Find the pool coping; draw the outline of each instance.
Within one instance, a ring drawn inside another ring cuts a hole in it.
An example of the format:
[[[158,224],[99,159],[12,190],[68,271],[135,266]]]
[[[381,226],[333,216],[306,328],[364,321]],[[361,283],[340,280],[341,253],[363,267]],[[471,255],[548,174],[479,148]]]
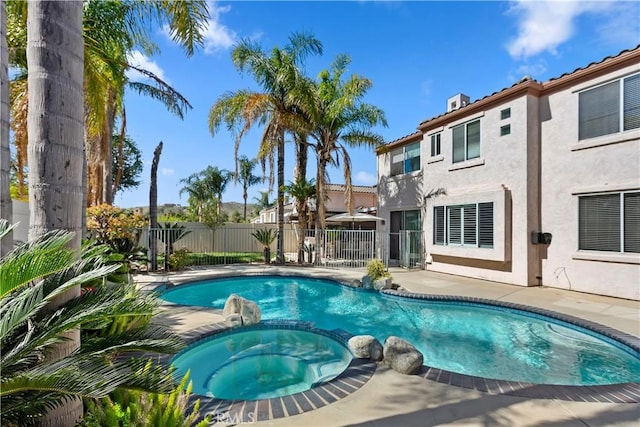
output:
[[[301,392],[274,398],[251,400],[236,400],[222,399],[194,393],[189,396],[189,406],[193,405],[199,400],[200,420],[208,416],[212,422],[225,423],[241,423],[271,420],[300,414],[324,407],[350,395],[368,382],[376,371],[377,365],[374,361],[354,357],[344,371],[330,381],[323,382]],[[212,326],[211,330],[184,339],[187,345],[181,352],[185,351],[191,346],[209,339],[214,339],[219,335],[231,334],[262,329],[289,329],[315,333],[328,337],[340,343],[353,355],[348,346],[348,340],[354,335],[341,329],[329,330],[314,327],[311,322],[294,320],[264,320],[257,324],[234,327],[218,324]],[[160,361],[167,366],[180,352],[173,355],[165,355]]]
[[[427,380],[490,394],[506,395],[538,399],[549,399],[583,402],[621,403],[640,403],[640,382],[632,382],[606,385],[576,386],[541,384],[493,379],[458,373],[424,365],[418,375]],[[606,337],[640,352],[640,338],[635,336],[598,323],[570,315],[527,305],[474,297],[447,295],[424,294],[399,290],[385,290],[379,291],[387,296],[442,302],[463,302],[517,310],[548,317],[583,328]],[[158,288],[170,289],[174,287],[218,278],[260,276],[300,277],[333,281],[337,285],[360,289],[345,280],[337,279],[329,275],[317,275],[309,276],[299,273],[250,272],[240,275],[236,273],[215,274],[177,282],[167,282],[159,284]],[[197,307],[204,310],[212,310],[211,308]],[[166,302],[170,305],[180,306],[181,305]]]

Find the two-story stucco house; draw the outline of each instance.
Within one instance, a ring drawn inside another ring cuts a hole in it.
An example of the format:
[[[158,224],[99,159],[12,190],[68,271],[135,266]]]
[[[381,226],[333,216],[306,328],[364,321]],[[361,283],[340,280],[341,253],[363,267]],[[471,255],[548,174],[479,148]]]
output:
[[[449,99],[446,113],[420,123],[416,132],[391,142],[378,151],[378,215],[386,219],[385,231],[389,233],[389,261],[407,265],[415,264],[429,270],[526,286],[542,285],[638,300],[640,296],[640,46],[545,82],[525,78],[512,86],[473,102],[461,93]]]

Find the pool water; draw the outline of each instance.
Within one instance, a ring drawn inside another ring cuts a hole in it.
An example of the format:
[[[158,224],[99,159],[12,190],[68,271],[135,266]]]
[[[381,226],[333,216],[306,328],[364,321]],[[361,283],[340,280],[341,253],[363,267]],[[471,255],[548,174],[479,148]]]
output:
[[[272,276],[251,276],[218,279],[175,287],[162,293],[161,299],[180,304],[221,308],[231,292],[256,302],[262,311],[262,319],[287,319],[313,322],[315,327],[327,330],[341,329],[355,335],[370,334],[382,342],[393,334],[409,341],[423,353],[425,365],[454,372],[487,378],[555,385],[601,385],[640,381],[640,354],[627,346],[573,325],[535,314],[491,305],[457,301],[431,301],[400,297],[343,286],[329,280],[300,277]]]
[[[197,394],[229,400],[253,400],[277,397],[292,394],[310,389],[313,385],[333,379],[347,368],[352,359],[352,355],[346,347],[330,337],[313,332],[293,329],[263,328],[248,330],[240,330],[221,334],[194,344],[175,356],[172,362],[176,368],[179,378],[189,371],[193,382],[193,391]]]

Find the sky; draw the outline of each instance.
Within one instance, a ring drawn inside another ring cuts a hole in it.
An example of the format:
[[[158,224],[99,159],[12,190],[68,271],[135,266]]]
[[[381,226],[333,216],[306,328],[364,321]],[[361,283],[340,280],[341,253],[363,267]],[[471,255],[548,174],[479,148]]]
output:
[[[180,196],[181,180],[210,166],[234,171],[234,137],[222,129],[212,138],[207,121],[210,108],[223,93],[244,89],[260,89],[249,75],[243,75],[232,65],[231,50],[242,39],[254,40],[268,52],[275,46],[284,47],[294,32],[310,32],[323,43],[324,55],[306,59],[305,72],[311,77],[328,68],[338,54],[348,54],[351,60],[346,76],[353,74],[369,78],[373,85],[363,100],[385,111],[388,126],[373,129],[388,142],[415,132],[420,122],[446,112],[446,99],[459,93],[468,95],[472,102],[512,85],[527,75],[538,81],[545,81],[637,46],[640,42],[640,1],[553,1],[357,1],[211,2],[204,47],[189,57],[172,41],[164,28],[153,29],[152,33],[160,52],[150,58],[133,51],[130,56],[132,61],[158,75],[187,98],[192,107],[182,120],[168,112],[160,102],[134,93],[126,93],[127,132],[142,151],[144,167],[139,188],[117,194],[115,204],[121,207],[147,206],[149,199],[150,166],[155,146],[164,141],[158,172],[158,203],[188,204],[186,193]],[[352,162],[352,176],[354,185],[376,185],[376,160],[373,149],[349,149]],[[241,141],[240,154],[253,159],[257,154],[261,130],[256,129]],[[231,182],[223,195],[223,202],[242,202],[242,187]],[[290,182],[293,176],[294,146],[289,142],[286,147],[285,182]],[[269,186],[265,183],[250,188],[248,202],[254,202],[260,191],[267,191]],[[334,168],[329,170],[331,183],[344,183],[342,169]],[[308,176],[315,176],[315,153],[310,153]]]

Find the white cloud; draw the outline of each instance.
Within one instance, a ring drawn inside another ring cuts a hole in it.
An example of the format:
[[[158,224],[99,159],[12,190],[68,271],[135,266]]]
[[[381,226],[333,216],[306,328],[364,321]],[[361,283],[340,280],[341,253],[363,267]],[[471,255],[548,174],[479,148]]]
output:
[[[164,176],[169,176],[174,175],[175,171],[174,169],[168,168],[161,168],[161,174]]]
[[[555,54],[558,46],[570,39],[574,32],[575,20],[582,14],[593,12],[601,12],[611,7],[613,3],[609,1],[587,2],[588,1],[520,0],[512,3],[509,13],[515,14],[518,21],[518,34],[516,38],[507,44],[507,50],[512,57],[525,59],[545,51]]]
[[[210,16],[204,24],[203,30],[204,42],[204,50],[206,54],[211,54],[231,48],[236,42],[237,38],[236,33],[221,23],[221,15],[230,11],[231,7],[230,5],[218,7],[215,1],[208,2]],[[172,39],[169,26],[165,25],[162,30],[163,33],[167,38]]]
[[[374,175],[365,171],[360,171],[355,175],[354,179],[355,183],[359,185],[373,185],[377,183],[377,177]]]
[[[167,82],[163,69],[154,61],[146,56],[142,52],[135,50],[127,54],[127,59],[129,64],[148,71],[154,74],[162,80]],[[126,73],[127,76],[130,80],[139,81],[148,79],[144,74],[132,69],[128,69]]]

